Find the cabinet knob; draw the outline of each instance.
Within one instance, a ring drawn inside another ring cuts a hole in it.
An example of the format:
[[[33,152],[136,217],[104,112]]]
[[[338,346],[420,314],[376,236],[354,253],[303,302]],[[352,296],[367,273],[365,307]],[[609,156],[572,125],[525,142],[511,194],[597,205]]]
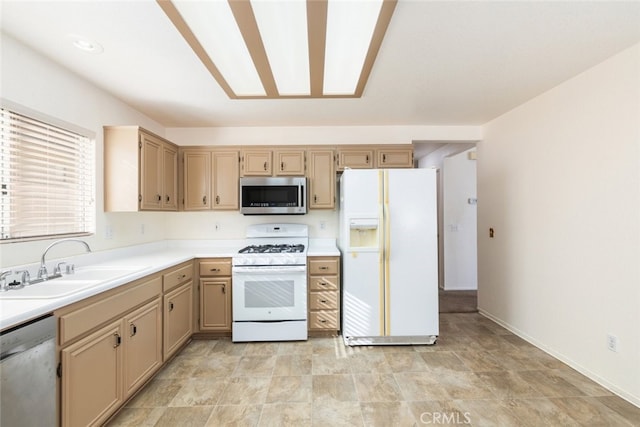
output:
[[[203,205],[206,205],[207,201],[207,197],[205,194],[202,199]]]
[[[318,202],[317,201],[317,195],[314,195],[314,203]]]
[[[215,199],[216,206],[217,205],[221,204],[220,203],[220,198],[218,194]]]
[[[169,203],[170,201],[170,196],[168,195],[166,195],[166,202]]]
[[[158,195],[156,197],[158,202],[161,202],[162,198],[160,194],[156,194]]]

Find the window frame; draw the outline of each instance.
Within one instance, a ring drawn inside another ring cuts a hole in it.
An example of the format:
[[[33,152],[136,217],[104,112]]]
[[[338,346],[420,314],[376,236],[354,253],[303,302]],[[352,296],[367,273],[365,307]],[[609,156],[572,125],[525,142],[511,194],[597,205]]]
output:
[[[0,244],[14,243],[72,237],[92,236],[96,234],[97,208],[96,198],[97,184],[97,152],[96,133],[78,126],[12,102],[5,99],[0,99],[0,108],[18,116],[22,116],[29,120],[42,124],[43,128],[49,128],[58,129],[67,134],[72,134],[84,140],[89,146],[85,149],[78,149],[78,153],[84,150],[87,155],[86,163],[82,166],[72,170],[76,172],[88,167],[88,181],[83,179],[82,189],[88,194],[83,198],[84,202],[81,209],[87,211],[82,216],[85,231],[74,230],[49,232],[22,236],[9,235],[5,239],[4,206],[0,212],[0,223],[1,229]],[[5,162],[9,162],[4,153],[0,151],[0,160],[4,169]],[[4,195],[0,194],[0,200],[5,204],[5,197],[10,198],[9,194]],[[0,150],[4,150],[5,144],[4,139],[0,144]],[[52,142],[48,138],[46,142]]]

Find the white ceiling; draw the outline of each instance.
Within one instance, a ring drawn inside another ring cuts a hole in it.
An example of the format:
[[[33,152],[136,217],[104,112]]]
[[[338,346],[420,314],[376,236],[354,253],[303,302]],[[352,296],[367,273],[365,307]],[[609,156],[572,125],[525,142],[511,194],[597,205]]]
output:
[[[112,94],[167,127],[236,126],[407,125],[481,125],[618,52],[640,41],[640,2],[592,1],[543,2],[537,1],[440,1],[399,0],[362,99],[344,99],[229,100],[154,0],[122,1],[1,1],[2,30]],[[103,44],[104,53],[99,55],[83,53],[72,46],[66,38],[67,34],[79,34]]]

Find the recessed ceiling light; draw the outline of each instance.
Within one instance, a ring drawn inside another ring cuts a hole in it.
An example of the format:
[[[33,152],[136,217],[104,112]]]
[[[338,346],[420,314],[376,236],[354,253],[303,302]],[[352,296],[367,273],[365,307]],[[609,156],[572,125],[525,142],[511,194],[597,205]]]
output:
[[[85,52],[93,54],[99,54],[104,51],[103,47],[98,43],[92,40],[80,35],[71,34],[67,36],[67,37],[75,47]]]

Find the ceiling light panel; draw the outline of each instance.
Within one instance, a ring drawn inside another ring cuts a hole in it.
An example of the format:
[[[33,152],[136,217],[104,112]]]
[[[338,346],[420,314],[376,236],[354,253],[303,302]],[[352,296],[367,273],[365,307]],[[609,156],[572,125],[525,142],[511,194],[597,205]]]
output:
[[[288,0],[284,1],[262,0],[251,0],[251,4],[278,91],[280,95],[291,96],[310,95],[309,60],[306,7],[306,0]]]
[[[264,96],[266,93],[227,1],[172,1],[183,19],[188,22],[189,27],[236,95],[241,96]]]
[[[323,95],[351,95],[355,94],[362,70],[379,16],[383,0],[328,0],[324,80]]]

